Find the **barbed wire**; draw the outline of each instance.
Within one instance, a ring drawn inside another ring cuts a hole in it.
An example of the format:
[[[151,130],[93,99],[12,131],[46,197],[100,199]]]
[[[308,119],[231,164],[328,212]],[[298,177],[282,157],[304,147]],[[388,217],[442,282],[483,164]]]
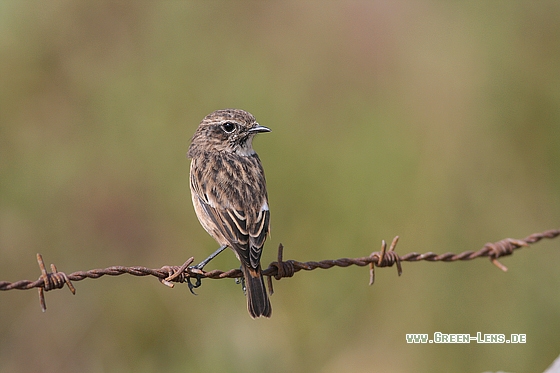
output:
[[[272,278],[279,280],[286,277],[291,277],[300,270],[310,271],[318,268],[327,269],[334,267],[362,266],[369,266],[370,275],[369,284],[373,285],[375,278],[374,267],[391,267],[396,264],[398,276],[402,274],[402,262],[416,262],[420,261],[441,262],[450,262],[472,260],[477,258],[488,257],[492,263],[502,270],[507,272],[507,268],[499,262],[498,258],[511,255],[517,249],[531,245],[545,238],[552,239],[560,235],[560,229],[554,229],[532,234],[523,239],[516,239],[508,238],[492,243],[486,243],[479,251],[466,251],[459,254],[448,253],[440,254],[429,252],[422,254],[414,252],[402,256],[398,255],[395,251],[399,236],[394,237],[388,251],[386,243],[383,239],[380,251],[373,252],[367,257],[301,262],[293,260],[283,261],[283,245],[279,244],[277,261],[273,262],[261,272],[268,278],[269,293],[273,294]],[[66,285],[74,295],[76,290],[71,281],[80,281],[87,278],[96,279],[106,275],[113,276],[128,274],[135,276],[153,276],[158,278],[161,283],[169,287],[174,287],[173,282],[182,283],[193,277],[198,278],[220,279],[225,278],[239,278],[243,276],[241,270],[233,269],[226,271],[215,270],[203,271],[189,266],[194,262],[194,257],[190,257],[182,266],[164,266],[158,269],[152,269],[140,266],[127,267],[123,266],[113,266],[102,269],[94,269],[86,271],[79,271],[68,274],[58,271],[55,265],[51,264],[51,272],[47,271],[41,254],[37,254],[37,259],[42,275],[35,281],[25,280],[14,282],[0,281],[0,290],[25,290],[37,287],[42,311],[46,311],[44,292],[62,288]]]

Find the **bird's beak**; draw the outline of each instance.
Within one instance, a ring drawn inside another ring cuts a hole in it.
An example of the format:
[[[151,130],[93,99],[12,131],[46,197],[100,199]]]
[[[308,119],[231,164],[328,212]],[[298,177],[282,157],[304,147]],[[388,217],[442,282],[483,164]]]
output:
[[[267,128],[269,127],[262,126],[257,124],[256,126],[248,130],[251,133],[271,132],[271,129]]]

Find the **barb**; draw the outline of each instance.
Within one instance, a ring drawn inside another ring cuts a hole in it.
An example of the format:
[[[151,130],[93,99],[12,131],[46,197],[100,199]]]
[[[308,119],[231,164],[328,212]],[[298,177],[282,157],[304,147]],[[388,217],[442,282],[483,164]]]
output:
[[[310,271],[318,268],[327,269],[334,267],[362,266],[369,266],[370,272],[370,285],[374,283],[375,277],[374,267],[390,267],[396,264],[398,276],[402,274],[401,262],[416,262],[420,261],[445,262],[472,260],[477,258],[488,257],[492,263],[502,270],[507,271],[506,267],[499,262],[497,258],[512,255],[515,250],[538,242],[543,239],[553,239],[560,235],[560,229],[554,229],[539,233],[535,233],[523,239],[516,239],[508,238],[492,243],[486,243],[479,251],[466,251],[459,254],[448,253],[440,254],[429,252],[422,254],[413,252],[400,257],[395,251],[399,236],[394,238],[388,251],[386,241],[382,241],[381,251],[373,252],[368,257],[354,258],[343,258],[332,260],[301,262],[293,260],[283,261],[283,245],[279,244],[277,261],[270,263],[269,267],[263,270],[263,275],[268,277],[269,293],[273,294],[272,277],[278,280],[285,277],[291,277],[300,270]],[[116,276],[127,274],[135,276],[153,276],[158,278],[161,283],[169,287],[174,287],[173,282],[183,283],[188,278],[197,275],[203,278],[217,279],[242,277],[242,273],[238,268],[227,271],[214,270],[206,272],[189,267],[194,261],[194,257],[189,258],[182,266],[164,266],[159,269],[151,269],[140,266],[127,267],[121,266],[113,266],[103,269],[96,269],[74,272],[68,275],[63,272],[59,272],[54,264],[50,266],[52,273],[47,272],[42,256],[37,253],[37,259],[41,272],[40,277],[35,281],[24,280],[13,282],[0,281],[0,289],[5,291],[14,289],[23,290],[38,288],[39,296],[42,310],[47,311],[43,292],[67,286],[74,295],[76,291],[71,281],[79,281],[89,278],[96,279],[105,275]]]

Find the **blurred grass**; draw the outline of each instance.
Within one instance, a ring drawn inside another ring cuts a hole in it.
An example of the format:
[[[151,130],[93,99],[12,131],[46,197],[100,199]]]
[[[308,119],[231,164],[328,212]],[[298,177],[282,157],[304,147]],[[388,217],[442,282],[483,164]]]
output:
[[[266,168],[273,227],[262,262],[274,261],[278,242],[284,243],[286,259],[311,260],[365,255],[379,248],[380,241],[400,234],[399,253],[478,250],[484,243],[558,227],[560,212],[560,7],[557,2],[314,2],[26,2],[0,1],[0,279],[12,281],[39,276],[33,257],[38,252],[65,272],[120,264],[154,266],[181,263],[190,255],[202,260],[216,246],[199,225],[189,201],[187,152],[190,137],[201,119],[216,108],[237,107],[248,110],[274,132],[257,138],[254,144]],[[48,312],[41,315],[34,291],[0,294],[0,372],[57,371],[105,372],[122,371],[290,371],[295,372],[374,371],[543,371],[559,353],[558,243],[551,240],[502,260],[511,270],[503,274],[484,260],[455,264],[407,263],[400,279],[393,269],[378,270],[374,288],[367,288],[367,270],[355,268],[303,273],[275,284],[273,319],[254,321],[248,317],[242,292],[232,281],[206,281],[195,299],[183,286],[169,291],[152,279],[120,277],[78,282],[76,298],[61,290],[47,295]],[[525,333],[529,343],[522,345],[406,345],[405,333],[436,333]],[[213,268],[229,269],[238,265],[228,252],[212,263]]]

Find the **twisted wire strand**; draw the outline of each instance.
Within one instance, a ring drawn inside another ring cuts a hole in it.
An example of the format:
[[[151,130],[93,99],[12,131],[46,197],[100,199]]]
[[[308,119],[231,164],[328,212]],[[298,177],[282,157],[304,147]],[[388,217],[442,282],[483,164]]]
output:
[[[543,239],[553,239],[560,235],[560,229],[554,229],[532,234],[523,239],[516,239],[508,238],[492,243],[486,243],[479,251],[467,251],[457,254],[450,253],[438,254],[431,252],[422,254],[414,252],[400,256],[395,251],[399,236],[394,237],[388,251],[386,242],[382,241],[381,250],[373,253],[366,257],[302,262],[291,260],[283,261],[283,247],[280,243],[278,250],[278,258],[262,271],[268,278],[269,293],[273,294],[272,278],[279,280],[285,277],[291,277],[300,270],[310,271],[318,268],[327,269],[334,267],[362,266],[369,266],[370,272],[370,285],[374,283],[375,277],[374,267],[390,267],[396,264],[398,275],[402,273],[401,262],[416,262],[420,261],[441,262],[450,262],[470,260],[483,257],[488,257],[492,263],[502,270],[507,271],[506,267],[497,260],[501,257],[512,255],[515,250],[538,242]],[[113,266],[102,269],[94,269],[86,271],[79,271],[68,274],[58,271],[55,265],[51,264],[51,272],[47,271],[42,256],[37,253],[37,259],[41,272],[40,276],[36,281],[24,280],[14,282],[0,281],[0,290],[6,291],[15,289],[22,290],[37,288],[39,295],[42,311],[47,311],[43,292],[67,286],[74,295],[76,291],[71,281],[80,281],[88,278],[95,279],[106,275],[113,276],[128,274],[135,276],[153,276],[158,278],[160,282],[169,287],[174,287],[173,282],[183,283],[190,277],[217,279],[243,277],[240,269],[202,271],[189,266],[194,262],[194,257],[189,258],[182,266],[164,266],[158,269],[152,269],[140,266],[127,267],[123,266]]]

